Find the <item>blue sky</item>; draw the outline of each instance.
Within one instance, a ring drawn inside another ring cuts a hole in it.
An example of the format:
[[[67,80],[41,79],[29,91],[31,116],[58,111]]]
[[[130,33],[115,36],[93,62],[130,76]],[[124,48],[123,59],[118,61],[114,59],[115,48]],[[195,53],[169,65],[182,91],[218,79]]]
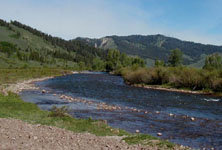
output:
[[[164,34],[164,35],[178,38],[189,41],[192,41],[210,44],[222,45],[222,14],[221,12],[222,0],[0,0],[0,18],[8,21],[13,20],[17,20],[47,33],[67,39],[70,39],[78,37],[83,37],[98,38],[110,35],[123,35],[140,34],[144,35],[157,34]]]

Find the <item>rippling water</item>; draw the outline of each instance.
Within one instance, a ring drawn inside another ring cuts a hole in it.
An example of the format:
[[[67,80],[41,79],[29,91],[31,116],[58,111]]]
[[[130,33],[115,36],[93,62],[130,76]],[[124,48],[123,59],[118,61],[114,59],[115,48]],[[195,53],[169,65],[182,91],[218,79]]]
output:
[[[196,148],[201,148],[205,147],[209,149],[213,147],[216,149],[222,149],[222,98],[203,95],[194,95],[174,92],[146,89],[133,87],[126,85],[121,77],[109,75],[104,73],[86,73],[84,74],[75,74],[56,78],[36,83],[41,88],[50,91],[48,94],[43,94],[39,91],[24,91],[21,95],[24,100],[36,103],[43,109],[49,110],[52,105],[62,106],[65,105],[69,106],[72,115],[79,118],[85,118],[102,119],[107,120],[110,126],[124,129],[130,132],[134,132],[138,129],[143,133],[147,133],[156,136],[156,133],[160,132],[164,135],[160,138],[168,139],[172,142]],[[72,103],[60,99],[59,96],[52,96],[53,93],[69,95],[75,97],[83,98],[87,100],[92,100],[96,102],[104,102],[110,105],[115,105],[123,107],[135,108],[141,110],[141,112],[133,112],[127,109],[113,111],[105,110],[99,110],[93,105],[88,105],[81,103],[74,102]],[[195,117],[195,121],[191,121],[191,117]],[[171,113],[175,114],[173,117],[168,115]],[[145,115],[144,111],[150,112]],[[158,110],[161,113],[157,113]]]

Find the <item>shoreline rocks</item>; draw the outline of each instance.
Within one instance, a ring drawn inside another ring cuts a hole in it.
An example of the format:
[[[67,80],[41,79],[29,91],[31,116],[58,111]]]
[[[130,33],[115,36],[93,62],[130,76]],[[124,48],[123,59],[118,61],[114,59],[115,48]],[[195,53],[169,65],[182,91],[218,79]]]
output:
[[[35,86],[35,84],[33,83],[37,82],[42,81],[53,78],[54,77],[43,77],[45,78],[40,78],[27,80],[22,82],[14,83],[16,84],[11,84],[7,85],[7,87],[3,89],[3,93],[4,95],[8,95],[9,91],[10,92],[17,94],[18,94],[24,90],[38,90],[39,88]],[[42,91],[42,93],[46,93],[46,91]]]

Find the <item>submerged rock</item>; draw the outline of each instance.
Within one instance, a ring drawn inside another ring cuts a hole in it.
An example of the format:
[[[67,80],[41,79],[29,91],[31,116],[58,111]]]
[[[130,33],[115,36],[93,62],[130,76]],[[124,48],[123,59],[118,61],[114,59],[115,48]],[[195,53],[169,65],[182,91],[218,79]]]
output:
[[[170,117],[174,116],[174,114],[170,113],[169,115]]]
[[[162,133],[157,133],[158,136],[162,136]]]
[[[186,115],[181,117],[184,119],[187,119],[188,117],[188,115]]]
[[[195,118],[193,117],[191,117],[191,121],[195,121]]]
[[[137,130],[136,129],[136,133],[139,133],[141,131]]]
[[[156,111],[156,114],[160,114],[160,112],[158,111]]]

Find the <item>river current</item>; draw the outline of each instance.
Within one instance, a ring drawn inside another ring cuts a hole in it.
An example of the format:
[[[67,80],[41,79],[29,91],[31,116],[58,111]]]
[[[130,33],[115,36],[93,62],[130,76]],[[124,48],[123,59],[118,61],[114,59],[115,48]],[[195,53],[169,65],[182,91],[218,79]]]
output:
[[[213,148],[218,149],[222,149],[222,98],[204,95],[191,94],[139,88],[126,85],[121,77],[111,75],[104,73],[81,73],[54,78],[36,83],[36,85],[50,92],[46,94],[42,94],[41,90],[31,90],[22,92],[21,95],[22,99],[26,101],[36,103],[41,109],[50,110],[53,105],[59,106],[69,106],[70,114],[78,118],[87,118],[107,120],[108,124],[113,127],[124,129],[135,134],[136,129],[143,133],[157,136],[157,133],[162,133],[161,139],[167,139],[172,142],[195,148],[205,148],[209,149]],[[62,94],[83,99],[87,101],[92,101],[96,104],[87,105],[89,104],[78,102],[68,102],[58,96]],[[95,105],[98,103],[104,103],[111,106],[117,106],[125,109],[110,110],[100,109]]]

